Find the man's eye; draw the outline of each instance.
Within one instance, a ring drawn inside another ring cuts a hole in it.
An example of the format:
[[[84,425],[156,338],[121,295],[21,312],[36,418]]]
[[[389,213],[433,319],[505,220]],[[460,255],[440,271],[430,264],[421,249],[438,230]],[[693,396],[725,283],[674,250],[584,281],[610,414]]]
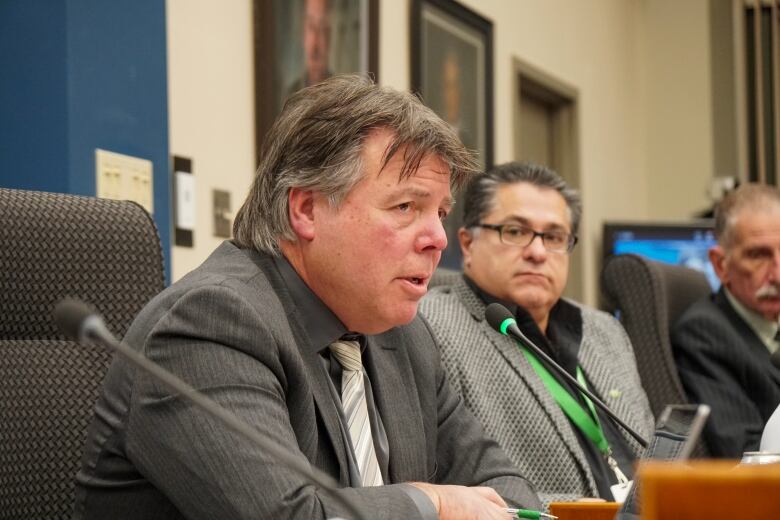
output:
[[[505,226],[503,230],[504,234],[511,237],[518,237],[523,236],[528,234],[524,228],[516,226]]]
[[[397,209],[404,213],[409,211],[411,208],[411,203],[405,202],[406,203],[402,203],[397,206]]]
[[[556,245],[563,245],[566,241],[566,235],[559,233],[544,233],[544,240],[547,244]]]
[[[448,215],[448,213],[446,210],[442,209],[440,209],[438,213],[439,219],[442,221],[444,221]]]
[[[746,251],[746,257],[750,259],[760,259],[771,256],[770,252],[764,249],[750,249]]]

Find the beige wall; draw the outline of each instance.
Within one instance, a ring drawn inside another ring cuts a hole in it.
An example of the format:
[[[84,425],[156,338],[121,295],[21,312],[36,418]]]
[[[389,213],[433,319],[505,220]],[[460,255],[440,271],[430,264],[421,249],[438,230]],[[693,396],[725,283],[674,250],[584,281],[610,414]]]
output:
[[[516,102],[512,90],[512,57],[517,57],[578,90],[579,95],[580,179],[584,208],[580,247],[583,251],[585,301],[592,304],[597,300],[596,272],[599,267],[601,225],[603,220],[631,215],[641,217],[646,213],[647,202],[641,151],[641,134],[642,116],[637,98],[636,35],[638,8],[637,2],[621,0],[592,0],[585,2],[572,2],[568,0],[546,0],[515,2],[471,0],[468,5],[493,21],[495,49],[496,162],[512,160],[513,142],[512,111],[498,108]]]
[[[194,234],[194,248],[172,246],[172,282],[198,266],[223,239],[213,236],[212,189],[225,190],[231,192],[231,208],[234,214],[245,197],[254,172],[254,85],[252,0],[233,0],[222,2],[211,0],[167,0],[169,113],[170,154],[192,158],[196,190],[196,228]]]
[[[498,163],[513,159],[512,84],[513,58],[519,58],[576,89],[579,95],[580,176],[585,208],[581,243],[585,262],[585,300],[593,305],[597,299],[597,271],[599,267],[601,224],[607,219],[681,218],[704,205],[703,193],[712,170],[711,121],[709,114],[707,0],[586,0],[462,0],[466,4],[494,23],[495,158]],[[234,209],[244,197],[253,172],[253,138],[251,0],[216,2],[209,0],[168,0],[171,153],[193,156],[198,184],[199,218],[195,249],[173,248],[173,276],[174,280],[196,265],[219,243],[211,237],[209,213],[211,187],[222,187],[232,191]],[[380,82],[400,89],[409,87],[409,2],[402,0],[380,0]]]
[[[675,219],[690,218],[694,212],[705,208],[710,204],[706,194],[715,169],[713,162],[712,96],[709,45],[709,6],[707,0],[645,0],[640,3],[640,16],[646,28],[646,40],[638,61],[643,64],[644,99],[640,102],[648,109],[644,155],[647,183],[648,217],[659,219],[671,218]]]

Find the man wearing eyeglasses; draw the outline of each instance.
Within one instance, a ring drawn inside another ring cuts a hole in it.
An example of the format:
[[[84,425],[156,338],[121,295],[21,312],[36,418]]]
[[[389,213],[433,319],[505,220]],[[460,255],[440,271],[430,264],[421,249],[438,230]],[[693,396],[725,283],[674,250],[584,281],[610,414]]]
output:
[[[535,362],[534,356],[511,339],[493,330],[483,317],[486,306],[497,301],[513,312],[522,331],[565,369],[592,390],[630,426],[647,438],[652,433],[653,419],[645,393],[641,388],[633,351],[625,332],[613,316],[561,298],[568,276],[569,256],[576,244],[581,211],[580,197],[554,172],[546,167],[508,162],[472,180],[464,196],[464,226],[458,231],[463,258],[463,276],[450,286],[434,288],[421,302],[420,312],[432,328],[440,346],[444,367],[466,404],[524,474],[536,484],[543,502],[576,500],[585,496],[614,500],[611,487],[632,478],[632,464],[642,448],[562,378]]]

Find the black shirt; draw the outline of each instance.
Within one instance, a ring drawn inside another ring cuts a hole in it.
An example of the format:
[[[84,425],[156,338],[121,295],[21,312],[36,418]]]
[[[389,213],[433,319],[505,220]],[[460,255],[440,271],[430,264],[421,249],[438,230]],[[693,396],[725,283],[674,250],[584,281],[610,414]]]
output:
[[[349,435],[349,431],[341,404],[341,381],[342,369],[337,360],[331,358],[329,345],[339,339],[357,340],[360,344],[361,353],[365,353],[367,342],[366,336],[349,332],[346,327],[338,318],[311,290],[283,256],[277,256],[274,260],[291,298],[307,321],[306,328],[312,346],[320,356],[324,370],[330,375],[331,393],[338,410],[342,436],[349,459],[349,470],[352,487],[360,487],[360,479]],[[371,424],[373,443],[384,482],[388,482],[389,446],[385,430],[375,404],[369,377],[364,379],[369,420]]]
[[[485,304],[500,303],[513,313],[521,331],[543,351],[575,378],[578,364],[578,356],[583,334],[583,325],[581,312],[579,308],[561,299],[551,309],[548,321],[547,335],[545,336],[526,309],[515,304],[499,300],[484,291],[464,273],[465,282]],[[617,483],[617,478],[596,445],[569,419],[572,428],[584,453],[594,478],[600,497],[610,501],[615,500],[609,487]],[[633,476],[634,455],[619,428],[607,415],[597,408],[597,415],[613,457],[622,471],[630,480]],[[570,382],[559,375],[552,368],[546,367],[555,378],[587,411],[587,405],[581,394]],[[588,380],[588,389],[601,399],[601,397]]]

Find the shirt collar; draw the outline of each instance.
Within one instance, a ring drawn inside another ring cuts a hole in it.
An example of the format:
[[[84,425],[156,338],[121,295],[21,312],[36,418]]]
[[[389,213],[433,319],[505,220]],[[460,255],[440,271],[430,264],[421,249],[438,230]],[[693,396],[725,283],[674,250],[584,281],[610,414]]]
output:
[[[332,343],[348,332],[346,327],[337,317],[307,285],[284,256],[280,255],[273,257],[276,266],[295,306],[305,321],[303,327],[308,335],[311,343],[311,347],[316,353],[325,349]]]
[[[487,306],[493,303],[498,303],[504,306],[511,312],[513,316],[516,316],[518,306],[511,302],[501,300],[486,292],[467,275],[463,273],[463,278],[468,287],[484,302],[485,306]]]
[[[739,315],[757,335],[765,345],[770,353],[774,353],[779,347],[778,343],[775,339],[778,329],[778,323],[775,321],[768,320],[761,315],[750,309],[743,304],[724,286],[723,289],[728,301]]]
[[[528,311],[524,308],[514,303],[501,300],[485,291],[464,273],[463,277],[466,284],[482,301],[486,306],[492,303],[499,303],[508,309],[516,319],[519,328],[552,357],[557,359],[568,366],[576,367],[579,348],[583,335],[583,322],[581,312],[579,308],[563,299],[559,299],[550,311],[548,324],[547,337],[542,333]]]

